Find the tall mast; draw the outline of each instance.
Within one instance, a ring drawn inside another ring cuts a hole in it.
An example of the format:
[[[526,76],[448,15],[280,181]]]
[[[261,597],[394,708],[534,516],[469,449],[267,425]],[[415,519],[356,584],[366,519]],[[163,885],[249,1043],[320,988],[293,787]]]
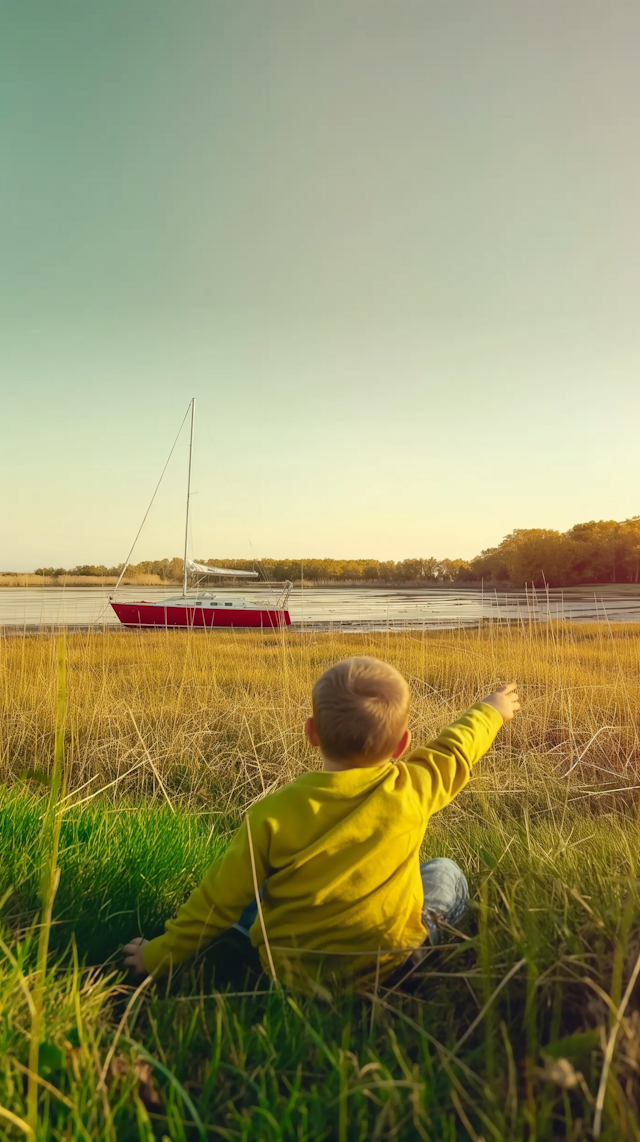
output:
[[[183,594],[186,598],[187,592],[188,566],[188,538],[189,534],[191,482],[195,415],[195,405],[196,401],[194,396],[191,402],[191,422],[189,452],[188,481],[187,487],[186,510],[185,536],[184,559],[183,586]]]

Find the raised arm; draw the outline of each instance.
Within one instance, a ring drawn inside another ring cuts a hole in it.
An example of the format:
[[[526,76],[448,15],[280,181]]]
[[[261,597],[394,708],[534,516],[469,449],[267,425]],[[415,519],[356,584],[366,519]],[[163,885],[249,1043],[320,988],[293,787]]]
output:
[[[511,683],[471,707],[455,722],[445,728],[435,740],[413,751],[407,759],[407,765],[412,767],[416,786],[420,792],[427,818],[453,800],[469,780],[472,768],[489,749],[504,721],[510,721],[519,706],[516,683]]]
[[[252,868],[246,817],[223,856],[210,867],[200,884],[180,908],[175,919],[167,921],[164,934],[146,944],[143,949],[142,958],[144,969],[150,973],[166,970],[170,965],[180,963],[237,921],[242,910],[255,896],[255,884]],[[256,880],[259,887],[268,873],[268,826],[264,822],[252,830],[251,836],[256,866]]]

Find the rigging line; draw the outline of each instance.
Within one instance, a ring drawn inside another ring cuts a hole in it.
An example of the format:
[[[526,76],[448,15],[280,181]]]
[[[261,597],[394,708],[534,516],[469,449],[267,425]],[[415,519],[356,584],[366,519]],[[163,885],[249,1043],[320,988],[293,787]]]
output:
[[[190,410],[191,406],[191,401],[188,406],[174,441],[147,509],[139,528],[117,583],[114,589],[114,594],[116,593],[129,564],[132,555],[140,535],[150,511],[169,463],[181,432]]]

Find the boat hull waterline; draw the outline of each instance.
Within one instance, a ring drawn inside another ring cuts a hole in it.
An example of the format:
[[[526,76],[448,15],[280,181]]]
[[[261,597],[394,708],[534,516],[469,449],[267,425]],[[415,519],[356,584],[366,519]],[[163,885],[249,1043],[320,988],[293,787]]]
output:
[[[176,628],[180,629],[241,627],[274,629],[289,626],[291,621],[289,610],[246,607],[226,607],[160,604],[141,601],[139,602],[111,602],[111,606],[123,626],[139,628]]]

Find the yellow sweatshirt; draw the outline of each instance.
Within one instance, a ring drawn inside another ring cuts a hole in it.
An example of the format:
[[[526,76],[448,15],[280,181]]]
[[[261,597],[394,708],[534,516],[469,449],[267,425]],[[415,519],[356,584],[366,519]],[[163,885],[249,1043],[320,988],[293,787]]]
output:
[[[295,986],[310,986],[312,978],[372,978],[379,958],[382,979],[428,938],[421,919],[423,896],[419,867],[419,851],[429,816],[446,806],[468,782],[472,766],[488,751],[503,721],[497,710],[478,702],[427,746],[414,750],[407,759],[335,772],[309,771],[254,805],[248,813],[258,886],[266,879],[262,903],[264,924],[279,980]],[[244,906],[256,897],[246,817],[223,856],[211,868],[161,936],[146,944],[143,963],[149,973],[162,971],[184,960],[237,921]],[[266,972],[268,960],[259,916],[250,930],[251,943],[258,948]]]

